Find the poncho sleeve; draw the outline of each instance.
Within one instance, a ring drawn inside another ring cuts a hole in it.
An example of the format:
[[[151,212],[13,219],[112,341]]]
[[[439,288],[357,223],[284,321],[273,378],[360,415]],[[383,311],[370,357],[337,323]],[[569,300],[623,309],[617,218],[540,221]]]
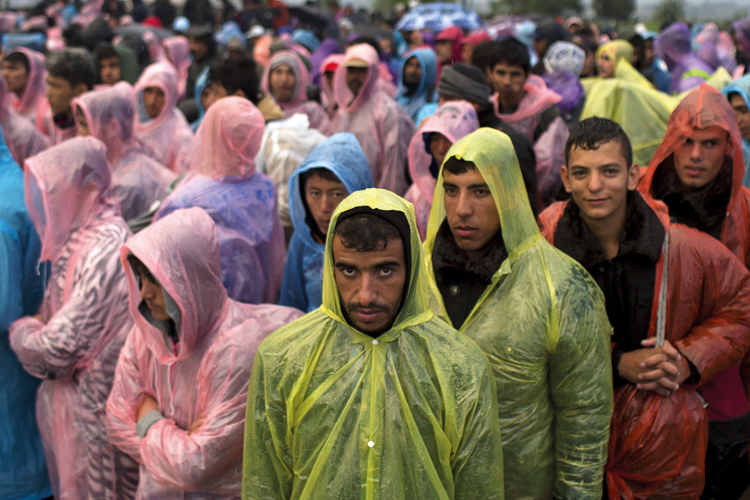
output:
[[[383,120],[381,134],[382,140],[383,158],[379,182],[375,187],[389,190],[401,196],[407,191],[408,187],[406,176],[409,143],[415,132],[415,126],[410,117],[394,103],[387,111]]]

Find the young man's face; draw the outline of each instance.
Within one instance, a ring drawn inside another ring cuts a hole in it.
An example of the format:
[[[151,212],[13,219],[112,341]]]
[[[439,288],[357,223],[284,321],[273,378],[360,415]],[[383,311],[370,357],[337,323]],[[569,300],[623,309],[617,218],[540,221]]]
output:
[[[136,271],[140,277],[140,294],[143,301],[145,301],[155,319],[161,321],[166,321],[171,319],[167,312],[165,299],[162,287],[153,279],[148,271],[143,266],[138,264]]]
[[[457,244],[471,260],[482,255],[487,245],[500,229],[499,214],[493,197],[487,184],[478,169],[469,170],[459,175],[454,175],[443,168],[443,176],[444,204],[448,223]]]
[[[347,67],[347,84],[350,90],[355,96],[358,95],[360,90],[364,84],[367,78],[369,68],[353,67]]]
[[[333,239],[334,276],[348,322],[359,331],[371,335],[376,335],[388,330],[398,314],[407,277],[403,243],[400,239],[390,239],[385,247],[381,245],[377,250],[370,252],[359,252],[354,249],[346,248],[342,242],[340,236],[336,235]]]
[[[651,67],[656,59],[657,55],[654,48],[654,39],[648,39],[644,41],[644,62],[646,67]]]
[[[504,63],[494,65],[491,75],[492,79],[492,86],[502,100],[520,100],[523,93],[523,87],[527,80],[527,76],[523,68],[516,66],[510,66]]]
[[[441,166],[449,149],[452,145],[449,139],[439,132],[431,132],[429,137],[430,139],[430,151],[438,166]]]
[[[294,96],[294,92],[296,87],[296,77],[291,67],[285,64],[278,65],[269,73],[269,85],[271,92],[277,101],[281,103],[287,103],[291,101]]]
[[[461,48],[461,57],[463,62],[467,64],[472,64],[472,60],[474,47],[471,43],[464,43]]]
[[[114,57],[104,58],[99,61],[100,75],[101,79],[104,84],[113,85],[121,80],[121,70],[119,58],[115,56]]]
[[[720,127],[714,126],[703,129],[694,129],[693,134],[681,145],[674,151],[674,164],[677,175],[682,185],[689,189],[700,189],[714,180],[721,170],[725,159],[728,143],[728,133]]]
[[[598,62],[599,76],[603,78],[612,78],[615,76],[614,71],[614,61],[609,54],[603,53],[600,57]]]
[[[444,64],[450,62],[453,56],[453,40],[440,40],[436,42],[435,50],[439,63]]]
[[[421,79],[422,75],[422,68],[417,58],[412,56],[406,62],[404,66],[403,81],[404,85],[411,87],[418,85]]]
[[[533,42],[533,48],[537,55],[541,59],[545,55],[549,45],[547,39],[538,39]]]
[[[636,188],[639,176],[639,168],[635,165],[628,165],[622,153],[622,147],[618,141],[599,144],[597,149],[586,150],[574,146],[570,151],[568,165],[561,168],[561,176],[566,189],[580,210],[585,221],[603,221],[623,214],[626,209],[627,192]]]
[[[60,114],[71,114],[71,100],[78,95],[69,82],[63,78],[51,75],[47,75],[47,89],[46,93],[53,115]]]
[[[87,118],[83,112],[80,107],[76,109],[76,117],[78,122],[77,135],[79,137],[86,137],[91,135]]]
[[[736,93],[730,94],[730,103],[735,113],[740,131],[744,139],[750,141],[750,111],[742,96]]]
[[[28,72],[23,64],[19,62],[9,61],[3,61],[2,74],[8,86],[8,90],[20,96],[22,96],[27,84],[28,78]]]
[[[331,218],[338,205],[349,195],[343,183],[325,179],[318,175],[314,174],[306,179],[305,188],[305,198],[313,218],[318,228],[323,235],[327,234]]]
[[[143,90],[143,101],[145,109],[149,117],[154,118],[158,117],[162,112],[165,105],[165,92],[159,87],[153,87],[148,87]]]
[[[189,37],[189,49],[191,53],[195,59],[199,60],[205,57],[208,51],[208,47],[203,41],[198,38],[194,37]]]

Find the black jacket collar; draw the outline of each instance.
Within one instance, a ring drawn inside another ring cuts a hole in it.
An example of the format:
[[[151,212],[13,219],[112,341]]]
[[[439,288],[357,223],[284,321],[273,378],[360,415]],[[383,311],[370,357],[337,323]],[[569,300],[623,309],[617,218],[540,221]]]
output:
[[[500,230],[494,238],[487,243],[488,249],[482,256],[472,260],[457,245],[446,219],[441,225],[436,237],[432,257],[433,266],[436,272],[436,279],[440,280],[442,271],[446,269],[454,269],[471,273],[478,276],[488,284],[492,282],[493,276],[508,255]]]

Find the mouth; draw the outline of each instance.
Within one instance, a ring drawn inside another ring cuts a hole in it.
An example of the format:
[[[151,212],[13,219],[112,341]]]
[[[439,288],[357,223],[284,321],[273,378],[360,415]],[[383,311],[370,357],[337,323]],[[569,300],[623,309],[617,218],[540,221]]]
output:
[[[683,170],[688,176],[693,177],[698,177],[702,176],[705,172],[705,169],[698,167],[690,166],[686,166]]]
[[[464,238],[473,236],[478,230],[472,226],[457,226],[454,228],[454,232],[457,236],[464,237]]]
[[[359,320],[363,323],[371,323],[377,320],[381,315],[385,314],[384,310],[378,309],[355,309],[353,312]]]
[[[598,198],[596,199],[590,199],[586,200],[587,203],[594,206],[599,206],[605,203],[608,199],[609,198]]]

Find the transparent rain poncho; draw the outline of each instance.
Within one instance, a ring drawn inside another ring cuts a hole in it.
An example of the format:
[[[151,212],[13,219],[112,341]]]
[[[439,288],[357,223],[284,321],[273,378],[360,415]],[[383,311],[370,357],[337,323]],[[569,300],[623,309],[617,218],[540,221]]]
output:
[[[289,179],[288,186],[290,216],[294,225],[294,234],[289,244],[280,297],[279,304],[294,307],[306,312],[315,311],[322,303],[323,271],[325,244],[317,241],[313,236],[310,225],[315,223],[303,198],[304,194],[300,177],[311,169],[324,168],[333,173],[343,184],[349,194],[373,187],[373,182],[366,159],[358,142],[352,134],[339,133],[324,141],[307,156],[302,164]]]
[[[436,54],[432,48],[422,48],[411,51],[404,55],[403,62],[401,69],[398,93],[395,98],[396,102],[416,121],[418,113],[424,104],[438,100],[435,91],[437,84],[438,63]],[[414,56],[421,68],[421,73],[420,80],[414,89],[404,86],[403,81],[403,71],[406,64]]]
[[[26,86],[20,98],[13,93],[11,97],[12,106],[20,116],[24,117],[34,124],[41,123],[44,114],[49,106],[46,100],[45,94],[46,90],[46,79],[47,73],[45,69],[45,59],[44,55],[34,50],[22,47],[19,47],[11,52],[19,52],[25,55],[29,64],[29,68]]]
[[[350,47],[335,74],[333,84],[335,97],[338,104],[338,110],[331,124],[330,133],[347,132],[354,134],[359,141],[367,158],[376,187],[386,189],[400,195],[404,194],[408,188],[405,172],[407,161],[408,144],[415,132],[414,123],[404,110],[379,86],[379,60],[375,49],[366,44],[358,44]],[[366,79],[355,98],[347,84],[347,68],[342,65],[352,58],[362,59],[369,65]]]
[[[169,62],[153,63],[145,69],[135,86],[136,102],[136,116],[135,125],[136,135],[146,148],[145,152],[159,163],[178,173],[187,171],[190,160],[190,151],[193,138],[193,133],[185,117],[176,107],[178,96],[178,75],[176,69]],[[143,90],[149,87],[159,87],[165,95],[164,105],[159,115],[154,118],[149,117],[145,109],[143,101]]]
[[[50,140],[28,120],[15,112],[8,102],[8,92],[6,80],[0,74],[0,127],[7,147],[16,163],[22,168],[26,159],[36,155],[50,147]]]
[[[307,88],[311,81],[309,72],[297,53],[290,50],[282,50],[273,54],[263,74],[261,84],[263,92],[275,98],[270,88],[270,73],[275,64],[288,64],[296,76],[296,85],[293,96],[290,102],[283,103],[277,101],[287,119],[296,113],[302,113],[308,116],[310,127],[326,134],[330,126],[330,119],[322,105],[308,98],[307,93]]]
[[[428,223],[436,181],[431,172],[432,165],[434,160],[430,150],[430,133],[435,132],[440,133],[453,144],[459,139],[479,128],[478,120],[474,106],[464,101],[454,101],[446,103],[427,119],[412,139],[409,148],[409,170],[413,183],[405,195],[405,199],[414,205],[417,225],[421,237],[424,241]]]
[[[260,112],[249,100],[238,97],[225,97],[209,108],[197,133],[193,146],[189,174],[163,203],[154,220],[159,220],[175,210],[197,206],[206,210],[218,227],[223,283],[231,298],[246,303],[276,303],[282,279],[285,259],[284,233],[279,218],[276,199],[276,187],[268,177],[256,171],[255,159],[263,139],[264,121]]]
[[[488,184],[499,213],[503,240],[509,256],[495,273],[493,279],[459,330],[475,341],[488,357],[497,383],[500,425],[503,438],[506,498],[515,500],[551,498],[570,499],[600,499],[612,411],[612,384],[609,339],[612,330],[607,319],[603,295],[584,268],[543,240],[532,213],[512,143],[506,135],[494,129],[482,128],[455,143],[447,155],[474,163]],[[450,323],[434,274],[432,254],[438,230],[445,218],[442,169],[436,187],[424,248],[430,283],[430,310]]]
[[[174,36],[166,38],[163,42],[164,51],[170,63],[174,66],[177,71],[178,77],[178,95],[180,99],[185,97],[188,74],[188,69],[192,61],[188,39],[183,36]]]
[[[221,282],[217,228],[210,217],[199,207],[175,212],[132,238],[121,248],[120,257],[128,278],[130,292],[129,311],[136,322],[122,350],[111,395],[107,401],[108,431],[112,443],[140,463],[140,478],[136,500],[227,500],[239,498],[241,486],[242,445],[248,384],[256,348],[267,335],[301,315],[299,311],[272,305],[252,306],[230,300]],[[168,346],[166,335],[140,313],[144,307],[134,272],[127,259],[132,254],[145,265],[177,307],[178,355]],[[156,398],[164,418],[155,422],[142,440],[136,433],[136,415],[146,395]],[[196,432],[187,432],[198,418],[206,419]]]
[[[103,142],[107,148],[107,157],[112,168],[112,195],[120,201],[122,217],[129,221],[147,212],[154,202],[163,198],[168,187],[176,178],[176,174],[143,153],[134,133],[135,102],[132,88],[127,82],[120,82],[112,87],[85,93],[71,102],[77,121],[79,109],[86,118],[90,135]]]
[[[692,90],[708,80],[714,72],[713,68],[696,54],[692,49],[690,28],[682,22],[672,24],[661,32],[654,43],[654,49],[659,57],[666,63],[672,74],[672,93],[680,93]]]
[[[746,75],[741,78],[734,81],[725,87],[722,93],[729,99],[731,99],[731,95],[736,93],[741,96],[746,105],[750,110],[750,75]],[[745,165],[745,173],[743,179],[743,185],[746,187],[750,186],[750,139],[743,136],[742,139],[742,143]]]
[[[409,244],[403,243],[410,263],[405,300],[391,329],[374,338],[352,328],[344,318],[334,275],[332,247],[334,229],[329,230],[326,247],[322,307],[269,336],[261,345],[255,359],[248,397],[243,473],[243,499],[261,500],[336,499],[486,500],[503,499],[502,447],[496,414],[495,389],[488,363],[474,343],[435,317],[428,308],[427,283],[421,253],[421,246],[411,205],[389,191],[370,189],[352,194],[339,205],[330,223],[333,229],[343,213],[356,208],[395,212],[409,221]]]
[[[133,322],[127,310],[127,283],[119,259],[119,248],[131,234],[120,216],[118,202],[109,196],[111,174],[103,143],[93,138],[74,138],[28,160],[26,164],[26,205],[42,243],[40,261],[51,261],[50,275],[41,310],[42,321],[28,316],[15,322],[10,328],[10,344],[28,373],[44,380],[39,390],[37,401],[37,416],[55,497],[60,500],[114,500],[132,498],[137,482],[137,468],[133,461],[111,445],[106,435],[105,403],[111,388],[118,356]]]

